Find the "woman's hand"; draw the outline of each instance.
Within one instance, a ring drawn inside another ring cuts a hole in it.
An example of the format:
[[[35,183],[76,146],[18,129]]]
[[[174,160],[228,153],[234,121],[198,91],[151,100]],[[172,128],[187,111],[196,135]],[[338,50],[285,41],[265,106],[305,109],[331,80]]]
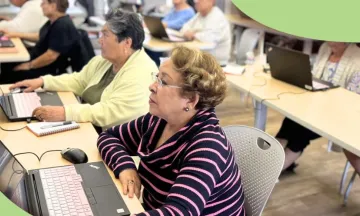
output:
[[[129,196],[129,198],[133,198],[134,194],[139,198],[140,196],[141,184],[140,179],[136,170],[134,169],[126,169],[122,171],[119,176],[119,179],[122,185],[123,190],[123,194]]]
[[[9,21],[12,19],[10,17],[4,16],[0,16],[0,21],[4,20],[5,21]]]
[[[14,84],[9,87],[10,90],[15,89],[13,88],[27,87],[24,91],[25,92],[30,92],[35,90],[43,86],[44,82],[42,78],[38,78],[36,79],[26,80],[19,82],[18,82]]]
[[[65,121],[65,111],[64,107],[60,106],[43,106],[36,108],[33,112],[33,116],[37,118],[38,120],[43,121],[53,122],[56,121]]]
[[[188,39],[189,40],[194,40],[195,38],[195,36],[196,32],[188,31],[184,33],[184,38]]]
[[[3,32],[4,36],[9,38],[20,37],[19,33],[15,32],[11,32],[6,30],[0,30]]]

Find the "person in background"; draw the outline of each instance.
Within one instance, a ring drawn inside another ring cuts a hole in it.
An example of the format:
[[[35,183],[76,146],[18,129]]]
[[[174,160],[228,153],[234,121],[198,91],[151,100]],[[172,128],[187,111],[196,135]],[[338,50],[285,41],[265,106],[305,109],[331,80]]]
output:
[[[185,23],[191,19],[195,14],[195,12],[193,8],[188,4],[186,0],[173,0],[173,3],[174,7],[162,20],[162,22],[165,28],[168,28],[173,29],[179,31]]]
[[[181,31],[186,39],[192,40],[196,39],[200,41],[207,42],[215,44],[215,48],[209,51],[217,60],[221,66],[225,66],[228,62],[230,57],[231,45],[231,35],[229,23],[222,11],[216,6],[215,7],[216,0],[196,0],[195,3],[195,7],[198,12],[192,19],[184,25]]]
[[[69,4],[67,0],[43,0],[41,6],[44,15],[49,19],[42,27],[38,33],[29,33],[5,31],[5,36],[12,37],[17,37],[37,43],[30,53],[30,61],[23,63],[13,63],[1,64],[1,79],[0,83],[12,83],[26,79],[38,78],[39,77],[46,74],[51,74],[55,75],[65,72],[65,68],[62,67],[68,64],[68,58],[73,50],[71,48],[78,46],[80,40],[80,36],[71,19],[66,13]]]
[[[20,32],[27,33],[38,33],[41,27],[45,24],[48,19],[43,13],[41,7],[41,0],[11,0],[12,4],[20,8],[20,10],[14,18],[10,18],[2,16],[0,18],[3,21],[0,21],[0,31]]]
[[[31,91],[40,87],[50,91],[69,91],[82,98],[84,104],[71,104],[63,106],[45,106],[35,109],[33,113],[39,120],[48,121],[65,121],[90,122],[97,126],[98,132],[113,126],[127,122],[134,118],[147,112],[148,108],[148,86],[152,81],[152,73],[156,73],[158,69],[154,62],[145,53],[142,46],[145,37],[143,28],[139,16],[135,13],[131,13],[116,9],[109,11],[105,17],[106,23],[101,31],[102,35],[99,40],[101,47],[101,56],[96,56],[79,72],[57,76],[44,76],[37,79],[23,81],[11,86],[10,89],[21,86],[26,86],[25,92]]]
[[[232,147],[219,124],[219,120],[215,113],[215,107],[224,100],[227,87],[226,79],[221,67],[210,54],[184,47],[177,47],[171,52],[171,57],[162,63],[154,83],[150,85],[149,89],[151,93],[149,100],[150,107],[149,113],[127,123],[111,128],[99,135],[97,144],[100,154],[104,161],[119,179],[122,185],[124,195],[140,197],[141,183],[144,187],[143,196],[145,212],[135,215],[139,216],[178,215],[245,215],[244,196],[240,173]],[[131,157],[136,155],[141,158],[138,171]]]
[[[353,44],[338,42],[324,42],[320,48],[314,64],[312,73],[314,77],[324,80],[356,92],[360,92],[359,83],[355,75],[360,71],[360,48]],[[298,159],[311,140],[319,138],[320,136],[312,131],[302,126],[287,118],[285,118],[280,129],[276,137],[285,148],[285,161],[283,170],[292,170],[297,166],[294,162]],[[360,172],[360,160],[351,153],[345,150],[344,149],[345,154],[354,167]]]

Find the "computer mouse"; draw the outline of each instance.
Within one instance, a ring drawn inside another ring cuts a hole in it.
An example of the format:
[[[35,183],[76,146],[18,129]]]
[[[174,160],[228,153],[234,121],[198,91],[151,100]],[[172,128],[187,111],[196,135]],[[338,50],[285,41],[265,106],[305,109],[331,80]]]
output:
[[[61,151],[61,153],[62,157],[66,160],[74,164],[85,163],[89,162],[88,161],[88,158],[84,151],[80,150],[82,149],[74,148],[68,148]]]
[[[15,88],[11,90],[10,89],[10,93],[14,94],[17,93],[21,93],[28,87],[22,86],[20,87]]]

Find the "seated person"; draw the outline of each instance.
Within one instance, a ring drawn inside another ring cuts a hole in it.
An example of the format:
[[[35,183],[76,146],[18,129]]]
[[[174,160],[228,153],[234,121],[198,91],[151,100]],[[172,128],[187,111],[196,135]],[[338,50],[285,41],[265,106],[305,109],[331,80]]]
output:
[[[184,37],[190,40],[196,39],[200,41],[212,43],[216,45],[214,49],[208,52],[215,57],[221,66],[225,66],[227,64],[230,57],[231,43],[231,35],[229,23],[222,11],[216,6],[215,7],[216,0],[197,0],[195,3],[195,7],[198,12],[192,19],[184,25],[181,31],[184,35]]]
[[[152,81],[152,73],[156,73],[158,69],[153,61],[147,56],[142,47],[142,44],[145,37],[141,21],[136,13],[130,13],[119,10],[110,11],[105,17],[106,23],[102,30],[102,35],[99,40],[101,47],[102,56],[95,56],[80,72],[69,74],[64,74],[60,76],[53,76],[49,75],[35,79],[22,81],[10,87],[11,89],[16,87],[23,86],[29,87],[24,91],[31,91],[40,87],[52,91],[70,91],[83,98],[84,104],[70,104],[63,107],[51,106],[46,106],[35,109],[34,114],[39,120],[50,121],[62,121],[91,122],[95,125],[104,129],[109,127],[127,122],[134,118],[147,112],[149,96],[148,86]]]
[[[313,69],[313,75],[318,78],[349,89],[349,84],[354,73],[359,72],[360,70],[360,49],[355,44],[351,44],[338,42],[325,42],[320,48]],[[297,166],[293,163],[299,157],[310,141],[320,137],[319,135],[287,118],[285,118],[280,129],[276,137],[285,148],[285,161],[283,170],[292,170]],[[351,89],[352,91],[356,91],[356,89]]]
[[[68,57],[73,50],[71,49],[79,44],[80,37],[78,32],[69,16],[65,14],[69,4],[67,0],[43,0],[41,6],[43,13],[49,20],[41,29],[39,33],[29,33],[5,32],[5,36],[12,37],[18,37],[27,40],[36,42],[35,46],[30,53],[30,61],[23,63],[9,63],[1,65],[1,73],[0,83],[12,83],[26,79],[38,78],[40,76],[47,74],[51,74],[55,75],[65,72],[65,67],[68,63]]]
[[[161,65],[155,81],[149,88],[151,93],[149,102],[150,106],[149,113],[125,124],[111,128],[100,134],[97,145],[102,158],[122,184],[123,193],[131,198],[134,194],[139,198],[141,183],[144,187],[143,196],[145,212],[135,215],[140,216],[153,215],[245,215],[244,198],[240,172],[235,160],[231,145],[225,136],[215,112],[215,107],[223,101],[227,87],[226,79],[221,67],[210,54],[180,46],[172,51],[170,59],[164,61]],[[138,171],[130,156],[140,156],[141,160]]]
[[[2,21],[0,21],[0,31],[7,31],[16,32],[33,33],[37,33],[47,20],[42,11],[41,6],[41,0],[9,0],[12,4],[20,8],[20,10],[15,17],[11,19],[7,17],[1,16]]]
[[[185,23],[191,19],[195,14],[195,12],[193,8],[189,5],[188,5],[186,0],[173,0],[173,3],[174,7],[162,20],[162,22],[165,28],[168,28],[173,29],[179,31]]]

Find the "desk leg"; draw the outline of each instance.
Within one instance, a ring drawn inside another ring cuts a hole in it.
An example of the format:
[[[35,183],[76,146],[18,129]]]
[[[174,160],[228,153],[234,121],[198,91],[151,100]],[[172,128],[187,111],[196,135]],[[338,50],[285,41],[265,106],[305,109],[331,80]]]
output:
[[[254,125],[255,127],[264,131],[265,131],[267,116],[267,106],[258,101],[256,101],[255,104],[254,113],[255,111],[255,120]]]
[[[311,55],[312,52],[313,42],[312,40],[304,40],[303,51],[305,54]]]

